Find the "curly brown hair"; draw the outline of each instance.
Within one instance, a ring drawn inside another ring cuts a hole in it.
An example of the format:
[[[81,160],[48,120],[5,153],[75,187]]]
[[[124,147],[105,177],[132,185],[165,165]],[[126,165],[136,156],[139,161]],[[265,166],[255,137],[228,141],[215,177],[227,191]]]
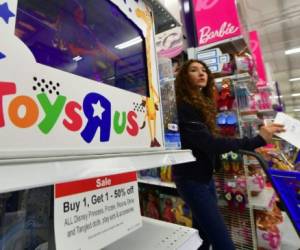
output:
[[[215,91],[215,85],[214,78],[211,72],[205,63],[199,60],[191,59],[184,63],[181,67],[176,77],[175,83],[176,95],[177,104],[184,102],[189,104],[193,106],[198,110],[199,110],[199,114],[203,120],[203,121],[208,127],[212,133],[217,134],[216,122],[215,121],[217,112],[216,105],[214,97]],[[195,88],[192,88],[189,79],[188,73],[189,67],[192,63],[198,63],[202,65],[206,70],[208,77],[208,81],[206,86],[200,91],[195,91]]]

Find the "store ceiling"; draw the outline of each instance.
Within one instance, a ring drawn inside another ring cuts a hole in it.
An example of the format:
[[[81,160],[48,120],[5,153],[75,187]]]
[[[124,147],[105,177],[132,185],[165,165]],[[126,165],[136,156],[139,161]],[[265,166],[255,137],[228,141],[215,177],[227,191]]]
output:
[[[246,30],[255,30],[259,31],[264,59],[267,70],[270,74],[272,80],[278,81],[283,99],[285,103],[287,112],[300,119],[300,112],[293,111],[295,109],[300,109],[300,96],[296,97],[292,97],[291,94],[300,93],[300,80],[295,82],[290,82],[289,78],[300,78],[300,54],[285,55],[285,50],[300,47],[300,0],[239,0],[240,7],[242,18],[246,24]]]

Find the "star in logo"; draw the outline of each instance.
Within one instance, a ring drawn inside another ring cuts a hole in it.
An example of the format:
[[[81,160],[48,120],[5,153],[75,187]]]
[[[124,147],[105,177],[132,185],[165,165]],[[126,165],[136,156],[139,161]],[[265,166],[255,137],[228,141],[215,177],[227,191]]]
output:
[[[16,16],[10,11],[7,3],[4,3],[0,5],[0,16],[8,25],[9,19],[10,18]]]
[[[6,57],[6,55],[0,52],[0,60]]]
[[[96,102],[98,103],[92,104],[94,110],[93,117],[100,117],[98,118],[102,119],[102,113],[106,110],[104,109],[103,108],[100,101]]]

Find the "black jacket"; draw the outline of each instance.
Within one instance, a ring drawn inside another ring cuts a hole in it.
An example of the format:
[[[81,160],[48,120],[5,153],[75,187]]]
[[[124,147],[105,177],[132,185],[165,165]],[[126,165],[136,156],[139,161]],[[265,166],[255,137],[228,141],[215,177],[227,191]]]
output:
[[[217,158],[221,154],[231,151],[236,151],[240,149],[249,150],[253,150],[258,147],[265,145],[266,143],[260,135],[250,139],[246,137],[240,139],[236,139],[216,137],[211,133],[206,125],[202,121],[199,110],[187,103],[181,103],[178,106],[178,114],[182,148],[185,149],[191,149],[196,160],[197,161],[174,165],[172,171],[174,180],[189,179],[204,182],[209,182],[211,179],[216,166]]]

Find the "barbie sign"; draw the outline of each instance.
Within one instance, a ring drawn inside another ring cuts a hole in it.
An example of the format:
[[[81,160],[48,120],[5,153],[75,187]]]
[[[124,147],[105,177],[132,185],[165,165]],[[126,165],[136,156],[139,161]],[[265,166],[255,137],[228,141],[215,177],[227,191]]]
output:
[[[196,26],[197,30],[198,42],[199,47],[216,42],[241,35],[240,23],[238,17],[236,5],[234,0],[193,0],[194,7],[195,11]]]
[[[196,11],[201,11],[202,9],[204,10],[213,8],[219,1],[220,0],[204,0],[200,1],[196,1],[197,3],[197,4],[195,8]]]
[[[262,53],[260,45],[260,42],[259,37],[257,31],[254,30],[249,32],[250,46],[253,57],[255,60],[256,67],[259,79],[260,84],[265,85],[266,83],[266,75],[265,70]]]
[[[212,30],[211,27],[207,26],[204,27],[199,30],[199,44],[204,44],[209,43],[210,40],[218,38],[222,39],[225,36],[236,33],[238,29],[240,28],[235,26],[230,23],[224,22],[221,26],[219,30]]]

